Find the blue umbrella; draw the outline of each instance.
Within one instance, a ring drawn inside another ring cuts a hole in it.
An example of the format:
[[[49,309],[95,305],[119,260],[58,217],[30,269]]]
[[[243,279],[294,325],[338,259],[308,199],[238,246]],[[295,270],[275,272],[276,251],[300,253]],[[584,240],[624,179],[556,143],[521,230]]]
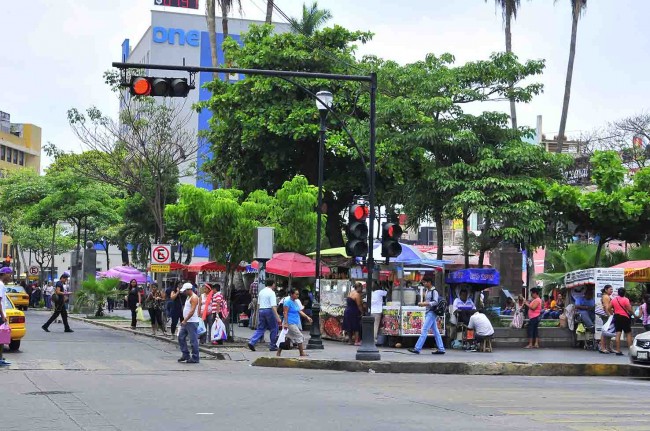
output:
[[[453,261],[437,260],[429,259],[426,255],[414,246],[402,243],[399,244],[402,246],[402,253],[394,258],[390,258],[390,262],[399,263],[406,265],[419,265],[442,266],[446,263],[450,263]],[[373,258],[377,261],[382,261],[386,258],[381,256],[381,243],[375,242],[373,250]]]

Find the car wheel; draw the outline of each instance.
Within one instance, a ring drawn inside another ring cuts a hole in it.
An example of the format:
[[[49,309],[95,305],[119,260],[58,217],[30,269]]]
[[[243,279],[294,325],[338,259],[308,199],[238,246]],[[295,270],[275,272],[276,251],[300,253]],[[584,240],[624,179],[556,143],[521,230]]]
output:
[[[9,347],[10,351],[15,351],[19,350],[21,342],[21,340],[11,340]]]

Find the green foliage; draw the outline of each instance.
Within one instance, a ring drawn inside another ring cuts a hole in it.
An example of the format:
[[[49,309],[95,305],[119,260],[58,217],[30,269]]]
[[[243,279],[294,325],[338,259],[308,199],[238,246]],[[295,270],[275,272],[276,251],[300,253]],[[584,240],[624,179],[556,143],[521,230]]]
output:
[[[312,36],[314,32],[332,18],[331,12],[326,9],[319,9],[316,1],[315,0],[309,8],[303,3],[301,20],[294,18],[290,18],[289,22],[294,32],[307,36]]]
[[[104,278],[97,281],[94,276],[90,276],[81,283],[81,288],[75,294],[76,299],[74,307],[76,311],[84,307],[89,307],[94,310],[96,309],[95,316],[98,317],[103,315],[103,305],[107,298],[119,295],[119,288],[120,280],[116,278]]]

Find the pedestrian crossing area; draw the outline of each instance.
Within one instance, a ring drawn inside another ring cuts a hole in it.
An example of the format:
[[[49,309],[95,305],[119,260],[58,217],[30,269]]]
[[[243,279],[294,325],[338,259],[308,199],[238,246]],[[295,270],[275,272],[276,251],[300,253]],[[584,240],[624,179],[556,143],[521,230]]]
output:
[[[556,430],[587,431],[650,431],[650,410],[647,406],[647,398],[650,393],[650,382],[631,379],[617,379],[610,382],[618,388],[615,392],[609,391],[603,392],[600,387],[590,393],[578,384],[574,389],[564,383],[557,387],[556,386],[514,389],[495,389],[493,394],[488,390],[481,390],[481,395],[473,400],[476,407],[512,417],[525,418],[539,424],[544,428]],[[586,382],[595,383],[594,378],[586,378]],[[603,378],[601,383],[611,381]]]
[[[2,370],[43,371],[108,371],[118,371],[128,373],[149,373],[173,371],[180,370],[184,371],[201,369],[216,366],[216,360],[209,358],[201,358],[201,363],[197,364],[190,364],[178,363],[175,357],[167,359],[162,359],[154,361],[140,361],[133,359],[102,360],[90,359],[79,359],[66,361],[57,359],[44,359],[22,360],[6,355],[6,359],[10,361],[12,365]]]

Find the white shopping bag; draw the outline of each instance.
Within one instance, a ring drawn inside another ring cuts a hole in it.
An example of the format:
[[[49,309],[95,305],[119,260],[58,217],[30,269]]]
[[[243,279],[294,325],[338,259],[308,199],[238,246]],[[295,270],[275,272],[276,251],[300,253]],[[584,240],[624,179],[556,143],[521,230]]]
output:
[[[278,346],[279,347],[281,343],[285,342],[287,334],[288,334],[288,330],[287,328],[283,328],[278,336],[277,343],[276,341],[276,346]]]
[[[211,341],[215,342],[218,341],[225,340],[227,339],[227,335],[225,325],[222,320],[217,318],[213,324],[212,327],[212,337]]]

